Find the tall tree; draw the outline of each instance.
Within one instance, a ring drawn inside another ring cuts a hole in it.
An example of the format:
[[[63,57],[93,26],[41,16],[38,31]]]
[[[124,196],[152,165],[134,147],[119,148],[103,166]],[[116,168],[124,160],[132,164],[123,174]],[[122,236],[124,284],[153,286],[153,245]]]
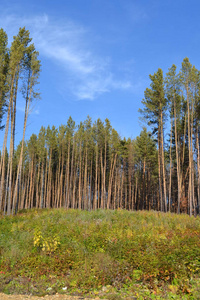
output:
[[[159,177],[159,189],[160,199],[161,211],[167,211],[167,205],[166,182],[165,168],[164,149],[164,124],[166,113],[167,106],[167,102],[165,96],[164,86],[163,71],[159,69],[154,75],[149,76],[151,81],[150,88],[147,88],[144,93],[145,98],[143,99],[142,103],[145,107],[139,111],[146,117],[148,121],[148,125],[153,126],[153,134],[157,133],[158,151],[158,155]]]
[[[189,213],[191,216],[194,208],[194,187],[193,174],[194,170],[193,159],[193,118],[194,106],[193,108],[194,103],[193,94],[191,89],[192,87],[193,74],[192,70],[192,66],[188,58],[183,59],[182,67],[180,73],[180,77],[182,84],[183,89],[182,90],[185,97],[187,108],[187,138],[188,146],[189,166],[189,170],[188,191],[188,207]]]
[[[24,57],[23,66],[25,74],[23,89],[23,93],[25,100],[25,112],[24,119],[23,134],[21,152],[19,160],[16,180],[13,201],[13,211],[15,206],[15,212],[17,212],[18,208],[18,204],[17,193],[19,185],[19,182],[21,179],[22,164],[23,158],[23,150],[27,123],[30,107],[30,105],[33,100],[34,99],[39,96],[37,92],[34,89],[35,85],[38,84],[38,80],[40,71],[40,62],[38,59],[38,51],[37,53],[33,44],[28,47],[27,48],[25,54],[24,52]]]
[[[7,35],[5,31],[1,28],[0,31],[0,130],[3,129],[4,126],[2,126],[2,119],[6,109],[6,97],[8,90],[8,72],[9,58],[9,54],[7,46],[8,42]]]
[[[172,125],[172,130],[174,126],[174,134],[176,154],[177,177],[178,195],[178,201],[177,212],[180,213],[181,194],[182,190],[182,175],[180,159],[180,152],[181,148],[180,141],[180,120],[181,106],[180,85],[180,81],[178,76],[176,73],[176,67],[177,66],[173,65],[172,66],[167,74],[166,79],[166,93],[169,104],[170,110],[170,114]],[[169,201],[171,202],[171,189],[170,192],[170,197]],[[170,150],[171,152],[171,147]]]
[[[24,28],[20,28],[18,35],[13,37],[13,41],[10,48],[9,70],[8,93],[8,105],[6,125],[5,130],[3,147],[2,151],[1,168],[3,173],[5,163],[5,151],[7,143],[9,124],[11,120],[11,134],[10,138],[9,157],[8,167],[7,174],[7,180],[6,184],[8,191],[8,199],[4,199],[7,201],[7,214],[10,214],[11,208],[11,200],[12,178],[12,167],[14,148],[15,134],[16,112],[16,106],[18,87],[20,72],[22,69],[23,64],[26,53],[26,49],[31,40],[29,36],[29,32]],[[1,179],[0,192],[0,197],[4,196],[5,187],[4,182],[4,174],[2,173]]]

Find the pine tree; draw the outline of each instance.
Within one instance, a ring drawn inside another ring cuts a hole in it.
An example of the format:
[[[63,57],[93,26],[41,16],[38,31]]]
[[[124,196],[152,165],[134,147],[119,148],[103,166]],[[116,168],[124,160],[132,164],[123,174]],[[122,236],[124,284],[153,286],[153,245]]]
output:
[[[17,197],[17,192],[19,187],[19,183],[21,179],[22,166],[23,154],[23,150],[25,138],[25,135],[27,123],[30,107],[31,102],[37,97],[38,97],[38,93],[34,90],[36,84],[38,84],[38,80],[40,71],[40,62],[38,59],[38,51],[37,53],[33,44],[31,44],[26,50],[24,54],[23,68],[26,75],[24,78],[23,93],[25,100],[25,108],[24,123],[23,132],[22,145],[21,152],[19,160],[16,180],[14,193],[13,200],[12,210],[14,211],[14,206],[15,208],[15,213],[17,212],[18,208],[18,203],[19,199]]]
[[[9,58],[9,54],[7,46],[8,42],[7,35],[5,31],[1,28],[0,31],[0,130],[2,130],[4,126],[2,126],[2,119],[4,115],[6,108],[6,98],[8,90],[8,72]]]
[[[180,141],[180,134],[181,136],[180,130],[181,106],[180,85],[180,81],[178,76],[176,73],[176,67],[177,66],[173,65],[172,66],[167,74],[166,79],[166,93],[170,108],[171,125],[171,129],[172,131],[174,127],[174,135],[171,131],[171,140],[172,138],[172,133],[173,135],[175,140],[176,158],[177,180],[178,192],[178,203],[177,212],[180,213],[181,194],[182,192],[182,178],[183,176],[181,168],[180,157],[180,152],[181,148]],[[171,187],[170,190],[169,200],[171,203]],[[171,170],[171,165],[172,163],[170,159],[170,161],[170,172]],[[171,181],[171,177],[170,175],[170,179]],[[171,147],[170,150],[171,152]]]
[[[160,201],[161,211],[167,211],[167,205],[166,182],[165,172],[164,149],[164,125],[166,113],[167,106],[167,102],[165,96],[164,87],[163,70],[159,69],[154,75],[150,75],[151,82],[150,87],[145,90],[145,98],[142,102],[145,108],[139,111],[144,115],[144,117],[148,119],[148,125],[152,126],[153,130],[153,134],[157,134],[158,150],[159,183],[159,187]]]

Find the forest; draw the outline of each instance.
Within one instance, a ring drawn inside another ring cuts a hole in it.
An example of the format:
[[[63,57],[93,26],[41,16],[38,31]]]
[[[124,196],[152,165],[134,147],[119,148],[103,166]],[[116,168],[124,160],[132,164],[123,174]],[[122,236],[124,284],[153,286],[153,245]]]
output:
[[[37,208],[68,208],[88,210],[104,209],[153,210],[165,212],[186,213],[190,215],[199,215],[200,193],[200,72],[192,65],[187,57],[183,59],[180,70],[173,64],[166,74],[159,68],[153,75],[149,75],[150,85],[144,92],[144,99],[141,99],[141,117],[147,125],[135,139],[121,138],[117,131],[113,128],[109,119],[102,120],[98,119],[93,122],[89,116],[77,125],[70,116],[65,124],[61,124],[58,129],[54,126],[42,127],[38,135],[34,134],[26,141],[25,136],[28,116],[30,112],[30,105],[39,95],[37,88],[41,66],[41,62],[38,58],[39,54],[36,50],[29,33],[25,28],[20,28],[18,34],[14,37],[9,49],[8,44],[8,37],[4,30],[0,28],[0,133],[3,146],[0,153],[0,210],[2,214],[11,215],[22,209]],[[16,145],[15,136],[17,100],[20,93],[24,99],[24,124],[22,129],[23,137],[20,143]]]

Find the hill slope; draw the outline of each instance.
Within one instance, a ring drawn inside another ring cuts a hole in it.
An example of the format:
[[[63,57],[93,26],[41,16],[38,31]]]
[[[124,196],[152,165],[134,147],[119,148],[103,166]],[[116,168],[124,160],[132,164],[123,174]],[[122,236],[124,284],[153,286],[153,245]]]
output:
[[[54,210],[43,210],[21,211],[16,217],[0,217],[0,292],[9,293],[25,293],[39,295],[61,293],[65,294],[88,295],[93,296],[98,295],[110,299],[127,299],[128,295],[143,299],[168,299],[174,298],[197,299],[200,295],[200,290],[198,286],[200,282],[200,219],[183,215],[167,214],[156,212],[141,211],[137,212],[102,210],[89,212],[87,211],[58,209]]]

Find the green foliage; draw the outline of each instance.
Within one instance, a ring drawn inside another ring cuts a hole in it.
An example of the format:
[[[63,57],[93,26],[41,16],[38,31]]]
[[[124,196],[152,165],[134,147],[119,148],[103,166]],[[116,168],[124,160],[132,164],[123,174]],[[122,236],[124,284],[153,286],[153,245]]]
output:
[[[1,27],[0,30],[0,130],[4,127],[2,126],[1,125],[2,119],[6,109],[6,98],[8,90],[8,70],[9,58],[9,54],[8,50],[7,45],[8,42],[7,35]]]
[[[178,300],[181,295],[189,299],[199,296],[198,283],[200,276],[200,220],[186,215],[165,214],[157,212],[130,212],[122,210],[112,211],[100,210],[92,212],[84,211],[58,209],[60,210],[41,210],[23,211],[16,217],[0,217],[0,265],[1,275],[4,279],[12,277],[16,281],[19,276],[30,279],[35,282],[46,281],[49,287],[53,287],[54,292],[62,292],[62,288],[67,287],[68,292],[77,292],[103,295],[108,294],[123,297],[129,293],[136,297],[155,297],[153,299],[170,299],[167,295],[174,295]],[[8,286],[3,285],[1,290],[5,291]],[[11,292],[14,285],[10,285]]]
[[[148,125],[154,126],[153,127],[153,133],[157,132],[160,121],[160,116],[162,112],[164,118],[166,112],[167,106],[167,102],[165,96],[164,85],[163,70],[159,68],[157,72],[153,75],[149,75],[151,82],[150,87],[152,88],[147,88],[144,93],[145,99],[143,99],[142,103],[144,106],[144,108],[139,110],[142,114],[148,121]]]
[[[147,129],[144,127],[140,134],[135,140],[134,144],[135,152],[135,160],[138,166],[138,172],[143,163],[147,164],[147,168],[150,168],[152,173],[155,172],[156,168],[157,154],[156,144],[151,135],[148,131],[147,133]]]

